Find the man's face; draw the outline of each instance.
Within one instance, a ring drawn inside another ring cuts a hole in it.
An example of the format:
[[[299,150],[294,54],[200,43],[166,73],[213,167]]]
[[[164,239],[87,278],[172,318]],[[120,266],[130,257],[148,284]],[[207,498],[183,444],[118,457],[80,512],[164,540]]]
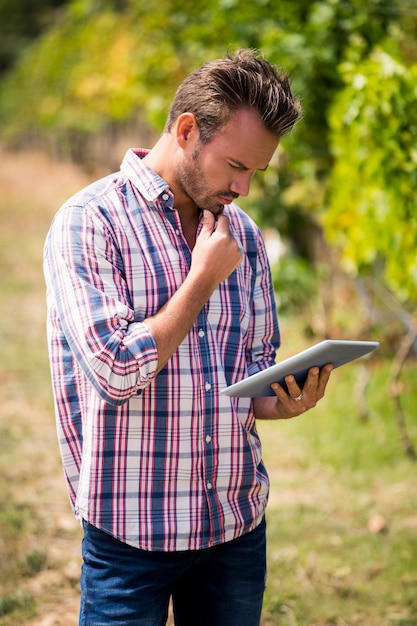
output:
[[[266,169],[278,145],[278,138],[265,129],[257,113],[247,110],[243,110],[234,114],[231,119],[215,137],[207,144],[201,144],[199,139],[184,150],[184,157],[176,169],[176,183],[184,195],[193,201],[198,208],[207,209],[216,214],[221,213],[225,205],[229,204],[241,195],[246,196],[249,192],[251,179],[256,171]]]

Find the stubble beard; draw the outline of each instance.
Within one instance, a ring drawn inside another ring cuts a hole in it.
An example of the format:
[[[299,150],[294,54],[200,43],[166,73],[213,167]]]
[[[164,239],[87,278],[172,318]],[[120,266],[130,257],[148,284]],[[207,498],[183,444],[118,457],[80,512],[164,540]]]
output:
[[[177,171],[177,178],[176,183],[184,194],[193,201],[197,208],[201,210],[208,210],[215,215],[221,214],[224,209],[224,205],[219,202],[217,198],[230,195],[230,192],[213,192],[209,187],[200,164],[200,147],[197,145],[190,159],[187,163],[182,163]]]

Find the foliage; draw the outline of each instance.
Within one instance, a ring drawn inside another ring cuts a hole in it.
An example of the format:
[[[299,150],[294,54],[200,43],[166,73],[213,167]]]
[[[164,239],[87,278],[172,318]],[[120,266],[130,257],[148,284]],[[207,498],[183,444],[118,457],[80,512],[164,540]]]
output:
[[[417,296],[415,259],[416,227],[411,190],[415,189],[415,150],[411,143],[415,128],[415,94],[412,87],[417,55],[417,12],[413,5],[395,0],[256,0],[246,4],[235,0],[195,0],[191,4],[176,0],[70,0],[56,21],[32,45],[23,49],[19,63],[2,80],[0,96],[1,139],[15,146],[35,137],[50,142],[55,151],[83,162],[89,159],[89,138],[132,125],[138,118],[160,133],[177,85],[195,66],[241,46],[259,48],[270,61],[289,70],[294,88],[303,103],[304,118],[284,141],[268,172],[256,181],[255,192],[242,205],[255,216],[260,225],[278,228],[283,238],[291,239],[294,254],[310,261],[316,261],[317,234],[326,211],[325,227],[330,241],[343,247],[346,264],[357,272],[372,271],[384,275],[388,284],[403,301]],[[406,280],[401,280],[400,269],[407,270]],[[0,6],[9,6],[10,0],[0,0]],[[396,261],[397,250],[402,262]]]
[[[417,217],[415,191],[417,187],[417,151],[415,138],[417,134],[417,64],[407,67],[394,57],[376,48],[373,53],[360,64],[344,63],[340,68],[346,87],[339,92],[330,111],[331,145],[335,160],[332,170],[329,204],[324,223],[331,241],[338,244],[343,249],[343,260],[347,269],[360,274],[372,272],[383,275],[386,283],[399,299],[405,301],[417,301]]]
[[[66,0],[18,0],[0,0],[0,72],[2,72],[11,66],[18,57],[22,49],[40,35],[45,28],[52,23],[55,15],[60,7],[68,1]]]
[[[277,296],[277,303],[278,309],[281,315],[286,315],[297,314],[305,310],[313,305],[316,295],[318,281],[314,270],[306,260],[300,257],[283,256],[273,269],[274,286]]]
[[[375,41],[379,41],[393,17],[388,18],[384,13],[371,13],[364,0],[346,3],[338,0],[324,0],[320,2],[284,0],[277,5],[273,0],[258,0],[243,5],[235,0],[196,0],[192,5],[175,0],[127,0],[121,3],[114,0],[73,0],[61,22],[49,30],[26,54],[16,70],[4,81],[0,112],[6,137],[16,137],[33,130],[44,133],[102,133],[108,123],[121,123],[140,115],[158,130],[162,129],[169,104],[177,85],[189,71],[209,58],[223,55],[227,49],[242,46],[258,48],[273,62],[288,69],[293,77],[294,88],[301,96],[305,111],[305,120],[289,140],[291,163],[285,157],[281,159],[282,182],[289,191],[280,201],[283,205],[295,210],[306,219],[309,211],[318,211],[321,205],[323,181],[329,166],[326,113],[327,107],[342,83],[337,70],[338,64],[349,54],[361,58]],[[275,202],[271,199],[264,219],[273,223]],[[376,10],[383,2],[377,1],[372,4]]]
[[[132,114],[132,103],[134,99],[132,92],[132,61],[131,57],[133,44],[125,22],[116,21],[111,13],[104,12],[97,15],[94,27],[82,18],[64,21],[56,28],[49,31],[35,48],[27,51],[17,69],[4,81],[6,95],[2,102],[4,115],[10,122],[5,129],[5,137],[18,135],[22,132],[29,132],[36,128],[47,134],[73,132],[88,134],[103,131],[108,121],[122,119]],[[34,110],[33,100],[27,97],[28,92],[36,95],[37,105]],[[19,116],[15,115],[15,102],[19,103]]]

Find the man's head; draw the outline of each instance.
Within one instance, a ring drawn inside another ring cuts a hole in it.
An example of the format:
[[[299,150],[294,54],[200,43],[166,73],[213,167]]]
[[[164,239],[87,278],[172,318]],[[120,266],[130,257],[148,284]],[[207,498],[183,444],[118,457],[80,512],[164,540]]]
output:
[[[259,115],[266,130],[279,138],[292,129],[301,111],[300,103],[292,94],[287,76],[278,72],[269,62],[259,57],[251,49],[240,49],[232,56],[209,62],[192,72],[183,82],[178,89],[170,111],[165,130],[170,133],[174,123],[182,113],[189,112],[195,116],[200,132],[200,142],[206,145],[225,126],[235,112],[245,109],[256,111]]]

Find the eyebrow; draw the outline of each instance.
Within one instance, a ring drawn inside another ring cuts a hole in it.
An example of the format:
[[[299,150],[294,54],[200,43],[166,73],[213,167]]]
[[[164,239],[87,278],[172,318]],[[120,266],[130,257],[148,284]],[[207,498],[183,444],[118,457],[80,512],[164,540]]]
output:
[[[234,164],[238,166],[242,169],[247,171],[251,169],[238,160],[233,158],[230,158],[230,161],[234,163]],[[258,168],[257,171],[261,171],[263,172],[267,170],[269,166],[270,165],[268,165],[263,168]]]

